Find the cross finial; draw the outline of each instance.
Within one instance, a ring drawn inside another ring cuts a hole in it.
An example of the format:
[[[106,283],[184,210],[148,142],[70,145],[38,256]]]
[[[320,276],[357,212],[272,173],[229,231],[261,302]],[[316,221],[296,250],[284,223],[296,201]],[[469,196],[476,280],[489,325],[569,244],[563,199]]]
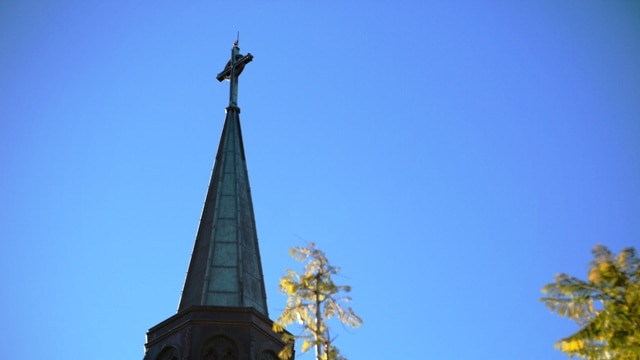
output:
[[[229,107],[237,107],[237,98],[238,78],[244,67],[248,63],[252,61],[253,55],[249,53],[244,56],[239,53],[239,46],[238,48],[239,37],[234,43],[231,53],[231,60],[226,65],[223,71],[218,74],[216,78],[220,82],[225,79],[230,81],[230,94]]]

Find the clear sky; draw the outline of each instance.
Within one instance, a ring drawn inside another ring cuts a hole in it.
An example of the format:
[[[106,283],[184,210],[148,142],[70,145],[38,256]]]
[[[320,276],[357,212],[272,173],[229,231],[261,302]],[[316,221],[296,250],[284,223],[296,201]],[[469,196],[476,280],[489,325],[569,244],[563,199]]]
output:
[[[353,285],[354,308],[365,321],[357,331],[341,331],[336,343],[349,359],[441,359],[558,360],[566,357],[552,348],[555,340],[577,329],[571,322],[554,316],[539,301],[541,287],[561,271],[584,277],[594,244],[603,243],[615,251],[640,244],[640,5],[635,1],[329,1],[321,2],[159,1],[5,1],[0,6],[0,265],[3,359],[142,359],[146,330],[176,312],[228,102],[228,84],[216,82],[239,30],[241,52],[255,55],[239,80],[239,103],[271,319],[285,306],[276,284],[286,269],[298,266],[287,254],[288,247],[314,241],[343,272],[340,282]]]

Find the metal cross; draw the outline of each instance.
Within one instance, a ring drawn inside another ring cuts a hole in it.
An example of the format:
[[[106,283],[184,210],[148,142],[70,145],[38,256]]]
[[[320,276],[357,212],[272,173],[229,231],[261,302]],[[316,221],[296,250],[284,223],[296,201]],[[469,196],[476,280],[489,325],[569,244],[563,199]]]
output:
[[[220,82],[226,79],[230,81],[230,94],[229,107],[237,107],[238,78],[244,67],[248,63],[252,61],[253,55],[249,53],[244,56],[239,53],[238,41],[236,40],[232,49],[231,56],[231,60],[226,65],[223,71],[218,74],[216,78]]]

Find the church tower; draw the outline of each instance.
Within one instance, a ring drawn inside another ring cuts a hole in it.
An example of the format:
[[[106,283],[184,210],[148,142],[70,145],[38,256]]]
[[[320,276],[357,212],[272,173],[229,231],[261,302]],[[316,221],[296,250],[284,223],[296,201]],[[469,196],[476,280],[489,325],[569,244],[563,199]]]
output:
[[[238,77],[244,68],[253,58],[252,54],[240,55],[237,40],[232,49],[231,59],[217,77],[217,81],[230,80],[229,105],[226,109],[226,116],[210,182],[177,314],[151,328],[147,333],[144,360],[277,360],[277,354],[284,346],[280,336],[272,331],[267,309],[265,289],[246,163],[239,117],[240,110],[237,104]]]

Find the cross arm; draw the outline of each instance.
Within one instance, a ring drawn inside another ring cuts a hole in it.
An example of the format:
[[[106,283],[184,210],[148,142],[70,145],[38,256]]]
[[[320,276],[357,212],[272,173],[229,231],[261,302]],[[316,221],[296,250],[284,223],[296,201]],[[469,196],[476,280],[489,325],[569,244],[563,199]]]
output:
[[[253,55],[249,53],[248,54],[237,59],[232,63],[230,60],[225,67],[226,68],[215,77],[220,82],[231,77],[231,72],[234,67],[236,68],[236,76],[241,73],[245,65],[253,60]]]

